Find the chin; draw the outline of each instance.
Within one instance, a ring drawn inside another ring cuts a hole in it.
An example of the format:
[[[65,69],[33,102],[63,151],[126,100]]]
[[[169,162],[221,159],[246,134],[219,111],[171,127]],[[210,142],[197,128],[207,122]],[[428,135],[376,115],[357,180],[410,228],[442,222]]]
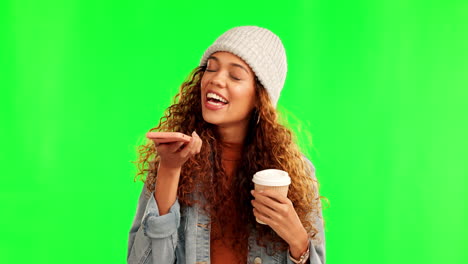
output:
[[[213,125],[217,125],[223,122],[222,121],[222,120],[219,119],[221,118],[214,117],[209,114],[208,115],[204,113],[202,113],[203,120],[208,123]]]

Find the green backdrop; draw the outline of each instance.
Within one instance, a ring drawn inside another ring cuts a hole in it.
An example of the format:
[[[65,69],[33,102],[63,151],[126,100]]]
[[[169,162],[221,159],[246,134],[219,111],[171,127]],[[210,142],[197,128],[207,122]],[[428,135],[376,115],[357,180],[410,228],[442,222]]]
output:
[[[127,239],[142,184],[133,182],[137,146],[144,142],[144,134],[156,124],[187,74],[197,65],[204,51],[221,33],[234,26],[255,25],[269,28],[282,38],[287,52],[289,70],[279,106],[284,118],[297,133],[305,152],[315,164],[322,194],[330,200],[330,207],[325,210],[327,263],[467,263],[467,215],[468,109],[468,1],[363,0],[353,1],[169,1],[62,1],[2,0],[0,4],[0,114],[1,120],[0,263],[126,263]]]

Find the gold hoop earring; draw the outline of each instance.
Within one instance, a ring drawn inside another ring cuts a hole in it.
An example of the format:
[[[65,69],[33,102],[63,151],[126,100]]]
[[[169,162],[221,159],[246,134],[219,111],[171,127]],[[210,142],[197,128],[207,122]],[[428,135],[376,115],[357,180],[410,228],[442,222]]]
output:
[[[260,115],[258,111],[256,111],[257,116],[257,120],[256,125],[258,125],[260,121]]]

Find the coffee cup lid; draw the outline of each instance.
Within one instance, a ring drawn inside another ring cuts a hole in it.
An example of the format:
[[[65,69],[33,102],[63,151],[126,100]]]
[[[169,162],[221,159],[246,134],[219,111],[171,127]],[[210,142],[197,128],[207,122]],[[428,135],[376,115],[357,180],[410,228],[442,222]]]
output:
[[[276,169],[267,169],[258,172],[254,174],[252,181],[256,184],[267,186],[285,186],[290,184],[291,180],[287,172],[285,171],[280,170]]]

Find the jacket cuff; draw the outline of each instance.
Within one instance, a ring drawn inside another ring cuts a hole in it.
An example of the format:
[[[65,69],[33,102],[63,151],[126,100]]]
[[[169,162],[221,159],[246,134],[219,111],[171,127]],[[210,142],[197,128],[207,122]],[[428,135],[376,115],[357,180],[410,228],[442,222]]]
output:
[[[148,201],[142,221],[143,231],[145,235],[151,238],[164,238],[170,236],[176,232],[180,224],[180,205],[177,199],[174,203],[167,214],[160,216],[158,207],[154,197],[154,192],[151,192],[151,195]]]
[[[308,262],[305,263],[314,264],[325,264],[325,258],[324,245],[322,244],[318,245],[314,245],[313,241],[309,238],[309,255]],[[289,257],[290,253],[290,252],[288,247],[287,254],[287,264],[294,264]]]

